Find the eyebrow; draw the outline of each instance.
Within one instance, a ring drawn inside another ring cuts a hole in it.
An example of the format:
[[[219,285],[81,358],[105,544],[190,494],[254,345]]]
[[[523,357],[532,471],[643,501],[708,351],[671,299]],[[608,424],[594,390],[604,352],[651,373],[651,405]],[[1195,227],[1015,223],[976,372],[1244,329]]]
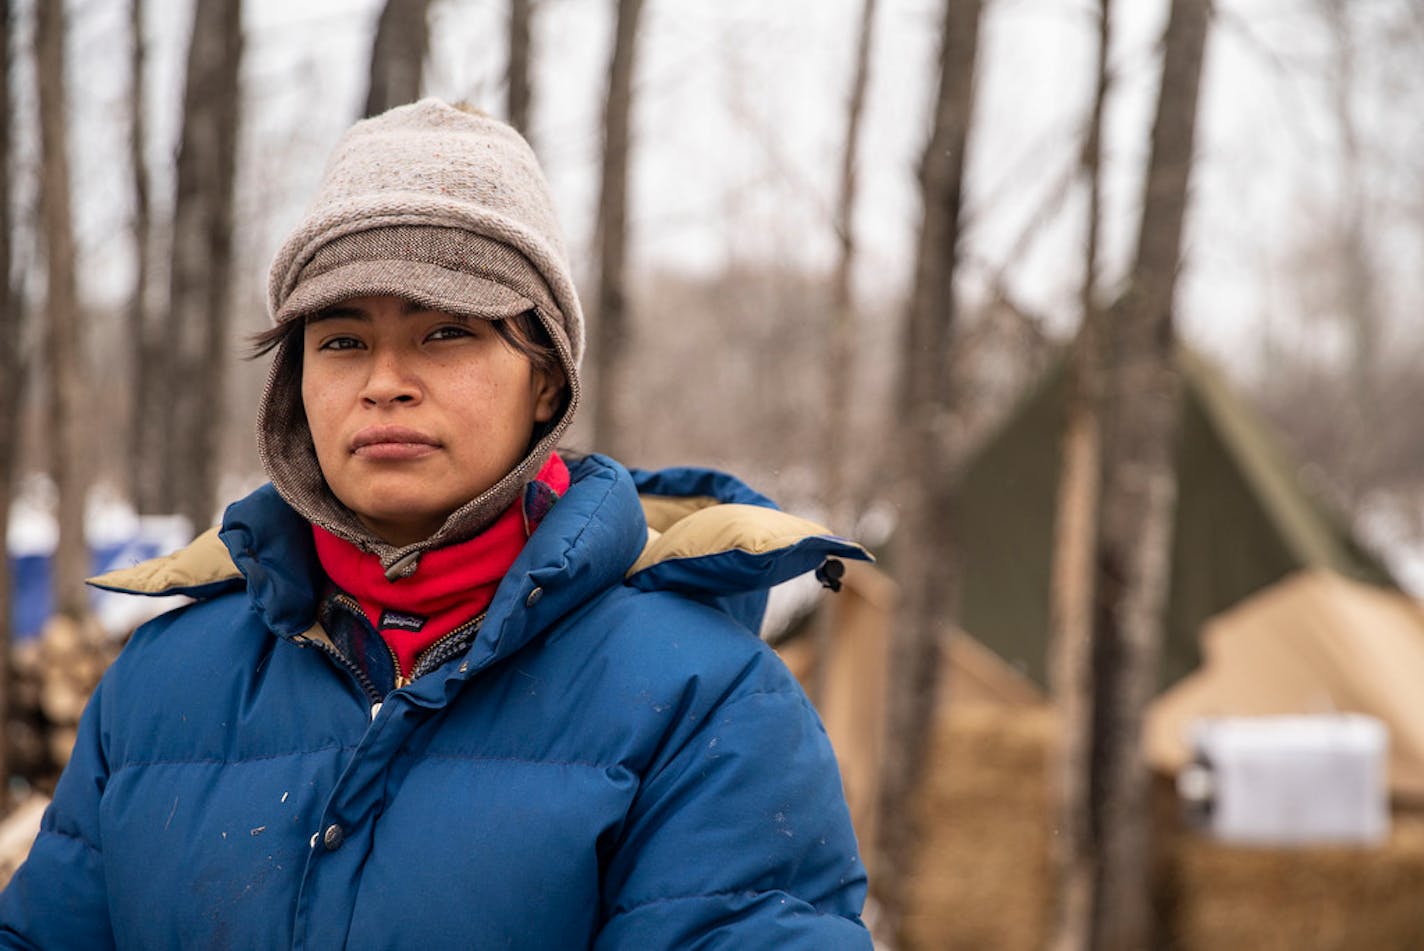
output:
[[[325,320],[340,319],[354,319],[370,321],[370,315],[362,309],[340,305],[335,305],[323,309],[308,316],[306,320],[307,327]]]

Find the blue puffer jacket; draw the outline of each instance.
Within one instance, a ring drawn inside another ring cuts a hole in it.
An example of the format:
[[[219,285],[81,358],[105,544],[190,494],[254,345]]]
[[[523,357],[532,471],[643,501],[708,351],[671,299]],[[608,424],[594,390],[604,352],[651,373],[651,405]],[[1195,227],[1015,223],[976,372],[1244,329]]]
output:
[[[229,508],[222,527],[175,555],[100,579],[102,585],[153,594],[183,590],[198,600],[142,626],[105,677],[81,722],[78,743],[29,858],[0,899],[0,947],[177,949],[614,948],[869,948],[859,916],[866,884],[827,737],[800,689],[777,658],[748,629],[760,616],[767,586],[862,549],[786,514],[730,477],[689,469],[631,476],[612,461],[593,455],[573,465],[574,485],[541,524],[502,583],[471,649],[372,707],[356,679],[334,659],[313,616],[321,579],[307,526],[268,486]]]

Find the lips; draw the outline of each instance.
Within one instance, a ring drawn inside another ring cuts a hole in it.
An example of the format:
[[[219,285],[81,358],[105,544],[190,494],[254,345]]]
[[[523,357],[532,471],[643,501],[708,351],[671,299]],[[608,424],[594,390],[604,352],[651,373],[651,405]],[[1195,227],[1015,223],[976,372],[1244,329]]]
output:
[[[363,428],[355,434],[350,443],[352,454],[363,458],[379,460],[398,460],[419,458],[435,451],[441,445],[437,439],[421,431],[399,426],[382,425]]]

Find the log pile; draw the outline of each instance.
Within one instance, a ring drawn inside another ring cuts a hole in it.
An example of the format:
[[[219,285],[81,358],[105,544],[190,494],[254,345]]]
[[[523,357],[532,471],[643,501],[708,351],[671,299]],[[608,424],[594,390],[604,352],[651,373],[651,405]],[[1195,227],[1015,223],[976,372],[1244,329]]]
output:
[[[13,688],[8,728],[12,773],[31,788],[49,793],[69,757],[81,715],[89,697],[122,645],[91,620],[80,622],[58,615],[47,622],[39,638],[17,645],[13,657]]]
[[[1170,924],[1175,947],[1184,949],[1249,948],[1259,951],[1349,951],[1363,947],[1378,951],[1414,951],[1424,946],[1424,905],[1418,897],[1424,892],[1424,818],[1396,815],[1390,840],[1378,847],[1251,848],[1224,844],[1187,833],[1178,837],[1172,850]]]
[[[999,951],[1036,951],[1045,946],[1052,907],[1053,887],[1050,850],[1052,835],[1048,779],[1055,718],[1047,707],[1014,707],[942,704],[931,738],[930,770],[921,783],[914,802],[919,840],[899,944],[906,949],[995,949]]]
[[[24,859],[37,832],[41,816],[73,746],[80,717],[102,675],[122,647],[122,642],[111,637],[93,620],[78,622],[58,615],[48,621],[39,637],[16,644],[12,653],[12,675],[7,733],[11,773],[11,790],[21,797],[0,823],[0,888],[5,884]]]
[[[1047,945],[1055,892],[1050,854],[1054,839],[1049,782],[1055,727],[1049,708],[946,707],[935,725],[929,772],[920,784],[915,805],[920,845],[897,947],[904,949],[981,949],[1037,951]],[[1154,819],[1159,849],[1154,868],[1154,902],[1161,945],[1184,951],[1248,948],[1258,951],[1354,951],[1411,951],[1424,947],[1424,816],[1396,810],[1390,839],[1376,847],[1255,848],[1215,841],[1184,827],[1170,782],[1161,777],[1154,791]]]
[[[31,795],[24,800],[0,822],[0,888],[4,887],[25,858],[38,831],[42,815],[49,802],[47,797],[40,795]]]

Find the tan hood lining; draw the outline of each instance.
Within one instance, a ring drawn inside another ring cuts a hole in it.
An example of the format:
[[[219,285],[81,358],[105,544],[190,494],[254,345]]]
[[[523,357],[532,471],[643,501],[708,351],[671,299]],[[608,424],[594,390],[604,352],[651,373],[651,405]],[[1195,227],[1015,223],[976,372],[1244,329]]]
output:
[[[628,577],[664,561],[698,557],[732,551],[763,554],[789,547],[811,537],[837,537],[826,528],[812,521],[774,509],[755,505],[734,503],[710,504],[703,498],[676,498],[643,496],[641,500],[649,523],[649,539],[641,555],[627,573]],[[667,520],[679,509],[689,513],[671,522]]]
[[[143,562],[132,567],[109,572],[88,580],[89,584],[109,590],[148,595],[163,594],[181,589],[238,579],[242,576],[219,536],[219,529],[215,527],[201,534],[185,547],[169,554]]]

